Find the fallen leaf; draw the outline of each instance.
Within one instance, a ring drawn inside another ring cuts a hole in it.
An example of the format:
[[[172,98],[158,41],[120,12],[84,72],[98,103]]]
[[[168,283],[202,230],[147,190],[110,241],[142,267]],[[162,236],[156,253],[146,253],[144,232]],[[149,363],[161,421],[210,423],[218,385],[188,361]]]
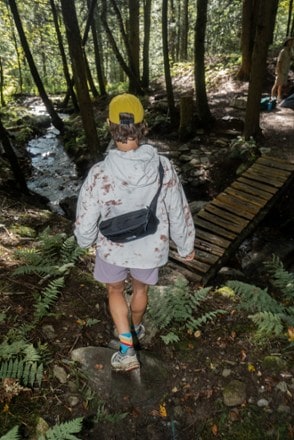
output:
[[[159,413],[161,417],[167,417],[167,412],[165,403],[161,404],[160,403],[159,412]]]
[[[214,426],[213,424],[211,430],[214,436],[217,436],[218,434],[218,427],[215,423]]]
[[[241,360],[241,361],[245,361],[245,360],[247,357],[247,352],[246,354],[245,350],[241,350],[240,354]]]
[[[256,370],[255,366],[251,363],[248,363],[247,368],[250,373],[257,371]]]

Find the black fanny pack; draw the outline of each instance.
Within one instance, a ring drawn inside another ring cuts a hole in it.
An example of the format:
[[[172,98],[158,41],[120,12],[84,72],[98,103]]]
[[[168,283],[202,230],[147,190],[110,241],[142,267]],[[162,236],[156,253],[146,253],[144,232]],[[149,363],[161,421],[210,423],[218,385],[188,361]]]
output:
[[[153,199],[150,206],[134,211],[123,214],[103,221],[99,225],[99,230],[106,238],[114,242],[123,243],[135,240],[155,233],[157,229],[159,222],[158,218],[156,216],[157,201],[162,185],[164,170],[160,161],[159,169],[160,179],[160,184],[158,190]]]

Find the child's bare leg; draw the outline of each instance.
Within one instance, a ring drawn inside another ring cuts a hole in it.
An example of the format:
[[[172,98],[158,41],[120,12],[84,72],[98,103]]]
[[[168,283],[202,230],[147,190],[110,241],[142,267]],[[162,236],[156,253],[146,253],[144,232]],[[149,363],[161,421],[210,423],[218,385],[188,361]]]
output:
[[[126,333],[130,333],[130,327],[128,317],[128,306],[126,300],[124,296],[124,281],[120,282],[107,284],[108,297],[109,301],[109,306],[110,312],[116,328],[119,334]]]
[[[142,321],[147,306],[148,300],[148,285],[145,284],[135,279],[132,279],[133,294],[130,307],[131,309],[131,313],[132,323],[134,326],[139,325]]]

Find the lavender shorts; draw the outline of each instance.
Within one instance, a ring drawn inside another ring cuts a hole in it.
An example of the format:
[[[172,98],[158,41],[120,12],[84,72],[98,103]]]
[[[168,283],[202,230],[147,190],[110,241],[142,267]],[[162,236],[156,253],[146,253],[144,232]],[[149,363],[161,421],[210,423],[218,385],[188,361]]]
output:
[[[96,257],[94,271],[94,278],[98,281],[104,283],[114,283],[122,281],[128,278],[129,273],[132,278],[137,280],[145,284],[150,285],[155,285],[158,280],[158,274],[159,270],[158,268],[146,269],[128,268],[115,265],[106,262],[99,257],[98,253],[96,253]]]

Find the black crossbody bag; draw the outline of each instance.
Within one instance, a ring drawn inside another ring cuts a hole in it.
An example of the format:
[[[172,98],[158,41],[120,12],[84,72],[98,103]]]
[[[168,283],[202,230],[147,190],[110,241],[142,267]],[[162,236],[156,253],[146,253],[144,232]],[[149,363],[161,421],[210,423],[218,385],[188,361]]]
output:
[[[161,190],[164,172],[161,161],[159,165],[160,184],[156,194],[155,195],[149,206],[141,209],[123,214],[103,221],[99,225],[100,232],[108,239],[114,242],[120,243],[124,243],[139,239],[155,233],[157,229],[159,222],[158,218],[156,216],[156,210],[158,197]]]

